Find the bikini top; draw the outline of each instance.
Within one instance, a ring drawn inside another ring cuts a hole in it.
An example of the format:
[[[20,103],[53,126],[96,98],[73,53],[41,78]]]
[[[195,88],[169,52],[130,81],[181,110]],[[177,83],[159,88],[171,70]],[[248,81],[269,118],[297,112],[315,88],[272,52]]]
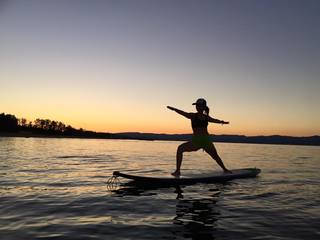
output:
[[[198,114],[194,114],[194,115],[191,120],[192,128],[206,128],[208,125],[208,120],[206,116],[204,119],[199,118]]]

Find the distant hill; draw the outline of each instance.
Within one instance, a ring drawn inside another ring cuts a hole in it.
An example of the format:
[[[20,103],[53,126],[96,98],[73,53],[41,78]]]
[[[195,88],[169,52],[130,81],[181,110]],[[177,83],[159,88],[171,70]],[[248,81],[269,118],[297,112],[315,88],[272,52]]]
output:
[[[311,145],[320,146],[320,136],[297,137],[287,136],[274,135],[268,136],[256,136],[234,135],[211,135],[211,139],[216,142],[221,142],[244,143],[269,144],[278,144],[301,145]],[[187,141],[191,139],[192,135],[190,134],[160,134],[150,133],[128,132],[123,133],[117,133],[112,136],[117,138],[128,139],[151,140],[170,140]]]
[[[191,139],[192,135],[190,134],[166,134],[144,133],[136,132],[114,133],[109,133],[90,131],[80,128],[81,129],[76,129],[59,121],[49,120],[51,119],[36,119],[32,122],[22,118],[18,118],[14,115],[10,114],[0,113],[0,136],[7,137],[61,137],[86,138],[109,139],[126,139],[149,140],[159,140],[186,141]],[[211,135],[212,140],[216,142],[248,143],[267,144],[280,144],[303,145],[311,145],[320,146],[320,136],[298,137],[274,135],[270,136],[255,136],[233,135]]]

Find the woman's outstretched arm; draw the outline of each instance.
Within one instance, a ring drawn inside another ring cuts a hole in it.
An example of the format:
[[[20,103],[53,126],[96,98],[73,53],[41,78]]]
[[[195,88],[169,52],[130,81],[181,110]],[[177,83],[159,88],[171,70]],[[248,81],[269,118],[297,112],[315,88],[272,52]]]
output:
[[[214,123],[224,124],[228,124],[230,123],[222,120],[221,120],[213,118],[209,116],[208,117],[208,121]]]
[[[192,115],[192,113],[188,113],[173,107],[169,106],[166,107],[171,110],[172,110],[185,117],[190,119]]]

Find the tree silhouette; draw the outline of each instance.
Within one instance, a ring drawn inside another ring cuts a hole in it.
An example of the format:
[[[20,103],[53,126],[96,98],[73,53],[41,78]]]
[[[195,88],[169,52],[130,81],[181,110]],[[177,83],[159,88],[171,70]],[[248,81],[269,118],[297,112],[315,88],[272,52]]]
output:
[[[14,115],[2,113],[0,115],[0,131],[9,131],[9,132],[13,131],[17,131],[18,129],[18,120]]]
[[[23,127],[27,127],[27,119],[23,118],[19,118],[21,119],[18,119],[18,125]]]
[[[42,119],[38,118],[33,121],[29,121],[24,118],[17,119],[14,115],[2,113],[0,115],[0,132],[18,132],[18,131],[27,133],[32,134],[48,136],[66,136],[71,137],[76,136],[74,137],[105,138],[111,138],[111,133],[100,133],[92,131],[88,131],[82,128],[76,129],[70,125],[67,125],[59,121],[52,120],[48,119]]]

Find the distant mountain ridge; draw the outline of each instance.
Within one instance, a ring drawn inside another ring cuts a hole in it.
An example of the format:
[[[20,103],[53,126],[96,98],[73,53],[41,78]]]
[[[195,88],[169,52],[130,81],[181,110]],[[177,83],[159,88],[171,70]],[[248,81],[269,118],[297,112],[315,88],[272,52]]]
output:
[[[286,136],[277,135],[263,136],[256,136],[234,135],[211,135],[211,139],[215,142],[221,142],[244,143],[269,144],[278,144],[301,145],[309,145],[320,146],[320,136],[315,135],[315,136],[300,137]],[[123,133],[115,133],[113,136],[117,138],[131,139],[148,140],[171,140],[186,141],[191,140],[192,134],[161,134],[151,133],[129,132],[125,132]]]
[[[126,139],[149,140],[169,140],[186,141],[192,139],[192,134],[168,134],[146,133],[134,132],[112,133],[89,131],[81,128],[79,129],[74,128],[61,122],[48,119],[37,119],[33,121],[28,121],[24,118],[18,118],[14,115],[10,114],[0,113],[0,137],[52,137],[85,138],[108,139]],[[315,136],[299,137],[275,135],[267,136],[256,136],[234,135],[211,135],[211,139],[216,142],[248,143],[273,144],[305,145],[320,146],[320,136]]]

